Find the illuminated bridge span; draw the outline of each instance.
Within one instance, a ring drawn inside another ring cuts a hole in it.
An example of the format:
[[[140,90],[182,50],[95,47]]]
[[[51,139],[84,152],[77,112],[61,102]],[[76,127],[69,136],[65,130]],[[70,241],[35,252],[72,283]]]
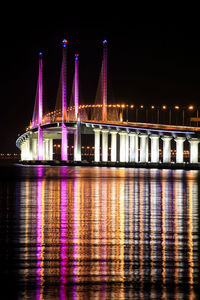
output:
[[[188,162],[196,165],[199,161],[199,151],[200,133],[198,113],[196,117],[190,118],[189,126],[185,126],[186,117],[185,110],[177,106],[173,107],[176,111],[180,111],[181,119],[181,124],[176,115],[174,119],[172,117],[172,108],[167,109],[164,105],[159,109],[152,105],[148,107],[151,112],[151,118],[148,109],[142,105],[129,105],[111,104],[107,103],[107,41],[103,40],[103,57],[95,104],[90,105],[86,105],[79,103],[79,56],[75,53],[75,66],[73,86],[71,99],[68,104],[67,85],[67,41],[63,39],[62,48],[62,63],[60,80],[55,110],[47,113],[43,113],[43,62],[42,53],[39,53],[39,72],[34,111],[32,121],[24,134],[19,137],[16,142],[17,147],[21,150],[21,161],[48,162],[58,160],[65,162],[73,161],[76,162],[81,162],[86,159],[98,163],[131,163],[138,164],[143,163],[148,164],[168,164],[172,163],[181,164]],[[161,117],[165,113],[166,124],[161,124]],[[138,122],[138,114],[142,112],[143,122]],[[191,121],[196,122],[196,127],[191,125]],[[188,109],[193,112],[193,106],[189,106]],[[154,111],[155,120],[152,120]],[[128,121],[131,115],[132,122]],[[90,149],[87,153],[86,149]]]

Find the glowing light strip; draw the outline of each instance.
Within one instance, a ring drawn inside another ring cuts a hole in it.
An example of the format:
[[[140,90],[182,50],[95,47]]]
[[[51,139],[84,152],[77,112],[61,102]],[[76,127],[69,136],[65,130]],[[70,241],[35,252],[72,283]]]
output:
[[[67,80],[66,63],[66,59],[67,45],[67,41],[65,40],[63,40],[63,50],[62,67],[62,120],[65,121],[67,120]]]
[[[38,80],[39,84],[38,97],[39,104],[38,111],[38,121],[40,125],[42,123],[43,115],[43,67],[42,54],[40,51],[39,56],[39,75]]]
[[[62,135],[61,150],[61,160],[66,161],[68,160],[68,133],[66,125],[63,122],[62,125]]]
[[[41,126],[39,126],[38,129],[38,158],[36,159],[40,160],[43,160],[43,134]]]
[[[75,94],[74,98],[75,110],[75,120],[79,119],[78,118],[78,114],[79,102],[79,55],[77,54],[75,54]]]

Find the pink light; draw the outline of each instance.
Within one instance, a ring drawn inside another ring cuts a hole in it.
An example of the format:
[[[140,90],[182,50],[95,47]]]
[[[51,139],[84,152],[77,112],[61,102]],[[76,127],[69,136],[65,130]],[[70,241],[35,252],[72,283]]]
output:
[[[60,265],[60,269],[61,283],[62,285],[66,283],[67,281],[67,259],[68,261],[67,252],[67,181],[65,178],[61,180],[61,205],[60,209],[61,213],[61,224],[60,231],[61,229],[60,238],[61,247],[60,250],[60,257],[61,261]],[[62,166],[61,173],[62,174],[63,172],[63,168]]]
[[[36,299],[41,299],[43,294],[44,273],[44,243],[44,186],[45,182],[41,180],[41,178],[43,174],[43,168],[38,166],[37,171],[38,178],[37,185],[37,215],[36,219],[37,225],[36,252],[36,260],[37,258],[36,267],[36,282],[37,286],[36,293]]]
[[[73,282],[77,282],[78,266],[77,268],[78,252],[78,214],[79,206],[78,208],[79,196],[80,190],[79,189],[77,179],[75,179],[73,183],[74,200],[73,205],[73,244]]]
[[[67,161],[68,159],[68,134],[66,125],[65,125],[63,121],[61,128],[62,128],[62,134],[61,149],[61,160],[63,161]]]
[[[63,52],[62,65],[62,121],[64,121],[64,123],[67,119],[67,80],[66,63],[66,53],[67,49],[66,48],[67,42],[68,41],[64,42]]]
[[[39,103],[37,104],[39,104],[38,113],[38,121],[40,125],[42,123],[43,115],[43,67],[42,54],[40,51],[39,56],[39,73],[38,82],[39,84],[38,89],[39,87],[38,92],[38,99]]]
[[[43,160],[43,134],[41,126],[38,126],[38,160]]]
[[[79,99],[79,55],[77,54],[75,54],[75,94],[74,98],[75,110],[75,118],[77,121],[78,115]]]

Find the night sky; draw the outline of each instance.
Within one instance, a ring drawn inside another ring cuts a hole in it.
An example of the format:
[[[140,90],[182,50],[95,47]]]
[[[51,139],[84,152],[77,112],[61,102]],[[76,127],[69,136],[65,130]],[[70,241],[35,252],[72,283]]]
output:
[[[185,22],[165,22],[159,23],[142,21],[133,23],[132,19],[120,16],[104,17],[86,17],[76,20],[74,16],[58,19],[39,16],[32,17],[26,14],[9,16],[6,22],[0,21],[1,31],[1,60],[0,77],[1,99],[1,111],[0,152],[16,152],[15,142],[18,134],[23,133],[26,126],[32,118],[38,73],[38,52],[43,51],[44,73],[44,100],[49,109],[54,109],[61,65],[62,53],[61,42],[64,37],[68,40],[68,76],[69,84],[68,91],[70,95],[74,69],[74,53],[80,53],[80,98],[85,103],[93,103],[95,97],[102,58],[102,39],[108,39],[108,62],[109,92],[111,99],[107,99],[113,103],[142,104],[200,104],[200,48],[199,25]]]

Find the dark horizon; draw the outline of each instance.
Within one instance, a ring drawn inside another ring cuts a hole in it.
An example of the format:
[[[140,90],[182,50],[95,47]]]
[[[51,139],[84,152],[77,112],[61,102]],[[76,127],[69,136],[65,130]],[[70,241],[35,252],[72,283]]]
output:
[[[18,134],[23,132],[32,117],[36,90],[38,71],[38,52],[43,52],[44,68],[44,100],[50,110],[54,108],[58,86],[61,63],[61,43],[63,38],[68,39],[68,100],[70,96],[74,70],[74,54],[79,52],[80,60],[80,98],[86,103],[93,103],[95,97],[101,65],[102,55],[102,43],[103,39],[108,39],[108,87],[112,102],[132,104],[185,105],[198,105],[200,96],[200,61],[199,57],[200,45],[197,26],[190,24],[133,23],[129,20],[117,23],[117,18],[111,20],[90,18],[83,20],[79,19],[78,23],[70,19],[66,21],[52,22],[48,20],[39,21],[35,26],[30,18],[25,27],[22,21],[18,23],[13,22],[11,27],[4,32],[3,37],[4,42],[1,48],[1,55],[2,59],[1,74],[2,107],[1,128],[7,128],[1,131],[1,138],[3,142],[0,148],[0,152],[16,152],[15,143]]]

